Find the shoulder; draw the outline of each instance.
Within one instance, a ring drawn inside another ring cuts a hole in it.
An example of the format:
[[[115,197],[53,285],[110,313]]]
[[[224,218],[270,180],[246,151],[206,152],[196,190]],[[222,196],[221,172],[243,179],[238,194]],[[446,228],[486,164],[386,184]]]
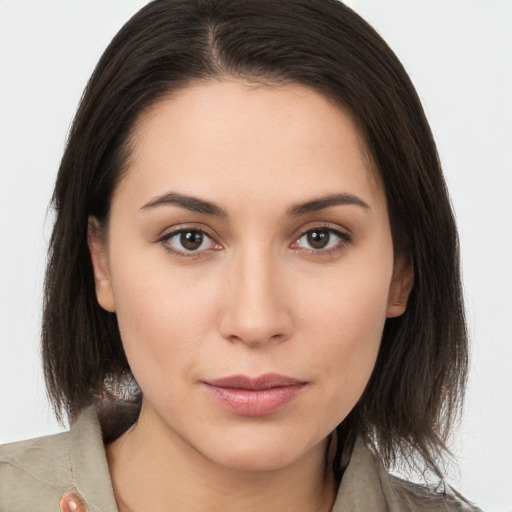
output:
[[[30,510],[34,508],[34,500],[36,497],[38,505],[58,503],[60,498],[73,487],[72,480],[70,455],[69,450],[69,432],[63,433],[0,446],[0,509],[12,512]]]
[[[456,491],[445,485],[444,492],[425,485],[416,484],[398,477],[389,473],[375,450],[359,439],[356,443],[348,465],[342,478],[336,502],[332,512],[341,512],[345,510],[360,510],[376,512],[482,512],[466,500]]]
[[[481,512],[481,510],[472,504],[456,491],[446,484],[444,490],[440,491],[423,485],[416,484],[386,473],[385,478],[388,480],[389,486],[399,505],[399,510],[402,511],[442,512],[440,511],[453,512]]]
[[[71,492],[85,503],[90,512],[117,512],[103,441],[101,428],[96,410],[93,406],[84,409],[72,424],[69,432],[39,438],[0,446],[0,511],[17,512],[26,512],[30,510],[58,510],[61,498]]]

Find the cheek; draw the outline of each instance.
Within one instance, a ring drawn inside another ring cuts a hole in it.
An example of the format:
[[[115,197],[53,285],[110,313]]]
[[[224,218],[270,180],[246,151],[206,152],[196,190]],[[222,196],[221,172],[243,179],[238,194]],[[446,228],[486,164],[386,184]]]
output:
[[[294,294],[298,303],[297,309],[301,311],[300,317],[307,328],[318,332],[327,331],[326,341],[331,340],[329,344],[338,345],[350,351],[362,349],[367,344],[371,345],[379,342],[386,316],[389,289],[393,268],[392,257],[383,256],[380,261],[370,258],[354,257],[339,268],[324,275],[311,275],[308,280],[304,280]]]
[[[323,403],[319,405],[319,410],[329,411],[331,424],[333,428],[344,419],[362,395],[374,368],[379,349],[386,316],[388,288],[391,276],[390,265],[375,272],[367,272],[363,273],[349,272],[325,284],[320,293],[303,304],[305,315],[304,329],[306,338],[315,339],[314,343],[308,343],[308,361],[311,368],[321,369],[321,375],[317,376],[323,387]]]
[[[144,383],[149,386],[158,382],[169,382],[171,376],[179,377],[191,373],[197,353],[201,350],[201,341],[207,337],[216,314],[213,309],[215,289],[210,282],[203,279],[189,280],[187,274],[170,275],[168,269],[162,269],[155,263],[148,272],[127,274],[128,269],[119,267],[119,279],[113,279],[118,321],[124,348],[134,376],[144,390]],[[122,273],[132,276],[130,280],[123,279]]]

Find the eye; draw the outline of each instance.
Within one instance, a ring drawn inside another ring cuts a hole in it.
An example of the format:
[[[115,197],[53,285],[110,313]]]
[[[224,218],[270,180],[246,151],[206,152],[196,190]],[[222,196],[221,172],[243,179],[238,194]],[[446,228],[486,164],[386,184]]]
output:
[[[197,229],[180,229],[180,230],[169,233],[160,239],[164,244],[167,250],[176,254],[186,256],[212,249],[218,249],[220,247],[208,234],[201,230]]]
[[[317,227],[304,232],[294,243],[294,247],[303,248],[312,251],[330,251],[340,249],[350,241],[350,236],[347,234],[332,228],[322,227]]]

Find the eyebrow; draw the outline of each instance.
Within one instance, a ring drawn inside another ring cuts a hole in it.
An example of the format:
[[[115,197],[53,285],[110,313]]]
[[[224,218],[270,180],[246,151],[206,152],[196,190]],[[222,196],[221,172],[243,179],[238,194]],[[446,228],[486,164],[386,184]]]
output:
[[[288,209],[287,214],[290,216],[299,216],[305,214],[322,210],[330,207],[342,205],[354,205],[366,209],[371,209],[369,205],[360,198],[354,195],[345,193],[335,194],[330,195],[292,206]]]
[[[217,205],[211,202],[191,196],[171,192],[166,194],[156,197],[144,205],[141,210],[150,209],[161,206],[177,206],[198,213],[219,217],[228,217],[227,212]],[[291,206],[287,211],[287,216],[298,216],[313,212],[317,212],[330,207],[342,205],[354,205],[366,209],[371,209],[369,205],[357,196],[345,193],[334,194]]]
[[[157,197],[153,199],[142,207],[141,210],[151,209],[160,206],[168,205],[177,206],[195,212],[207,215],[222,217],[227,217],[226,211],[213,203],[197,198],[191,196],[174,193],[171,192]]]

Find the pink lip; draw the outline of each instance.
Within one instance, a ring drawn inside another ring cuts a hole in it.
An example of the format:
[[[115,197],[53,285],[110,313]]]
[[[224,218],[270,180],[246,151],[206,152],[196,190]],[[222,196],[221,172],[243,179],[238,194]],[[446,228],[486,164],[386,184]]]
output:
[[[266,374],[256,378],[252,378],[241,375],[237,375],[203,382],[207,391],[224,406],[236,414],[248,416],[258,416],[270,414],[278,411],[288,403],[306,386],[307,382],[276,374]]]

